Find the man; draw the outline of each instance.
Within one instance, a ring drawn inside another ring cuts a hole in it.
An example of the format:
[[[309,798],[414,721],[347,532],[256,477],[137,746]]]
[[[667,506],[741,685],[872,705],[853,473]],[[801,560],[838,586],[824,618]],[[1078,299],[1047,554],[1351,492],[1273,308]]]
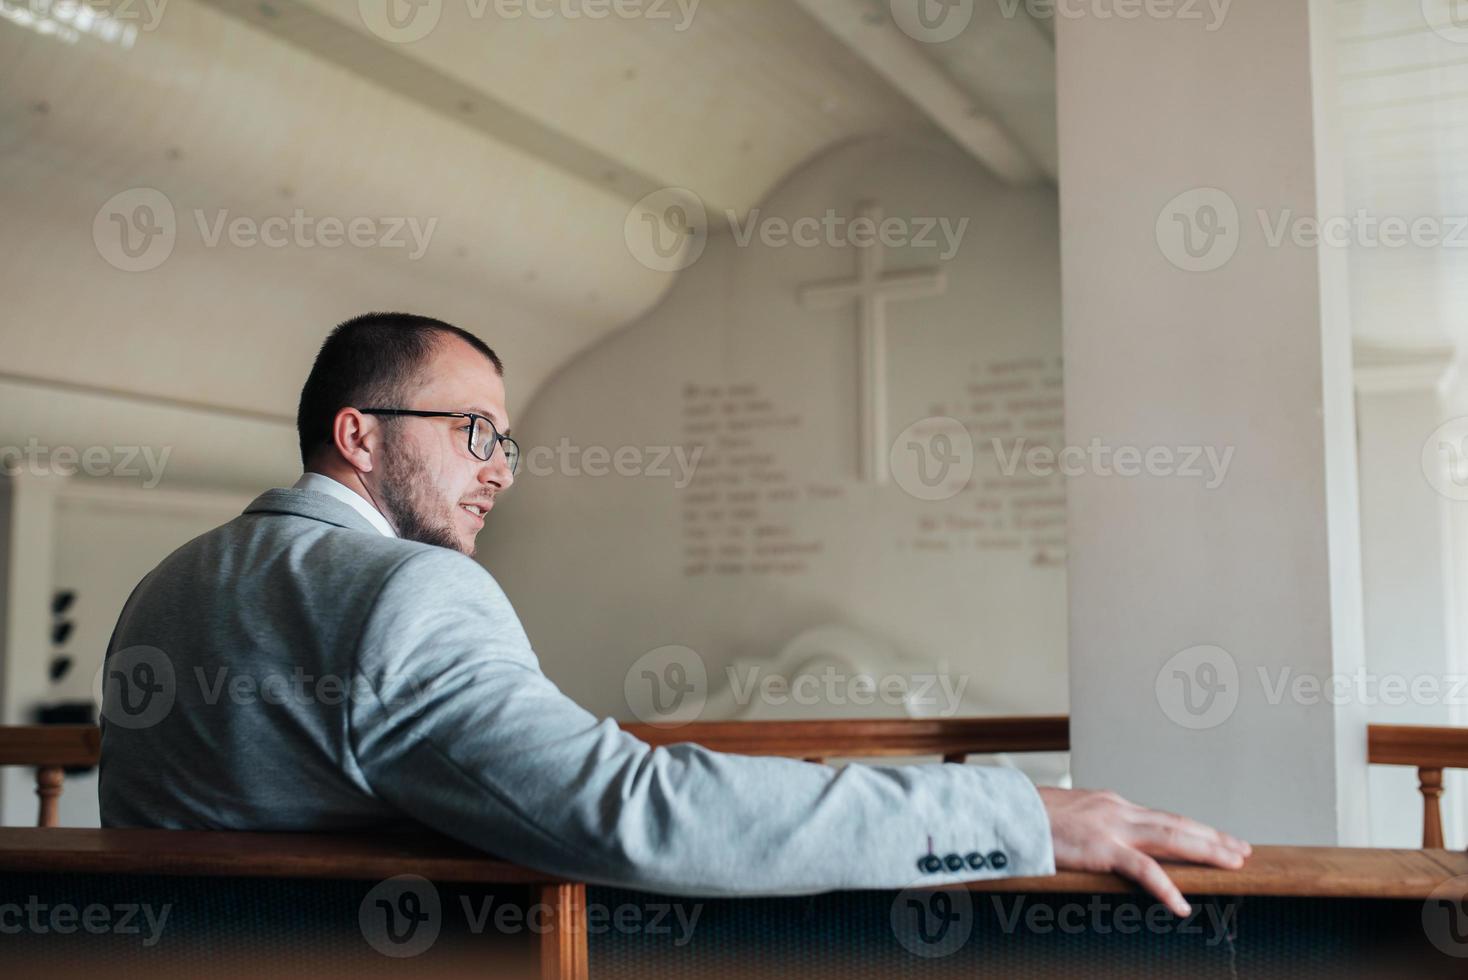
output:
[[[1137,880],[1181,916],[1189,907],[1153,858],[1165,857],[1239,868],[1249,845],[1187,819],[1134,806],[1113,794],[1036,788],[1017,770],[958,765],[829,767],[785,759],[730,756],[687,745],[654,749],[568,700],[544,675],[506,595],[472,555],[485,516],[513,482],[518,448],[509,436],[502,362],[488,346],[460,329],[421,316],[371,314],[343,323],[326,339],[302,393],[297,422],[305,474],[292,488],[265,491],[238,518],[184,545],[144,578],[125,605],[107,652],[100,789],[103,825],[306,831],[424,825],[484,849],[566,877],[678,894],[776,894],[1053,873],[1055,867],[1119,872]]]

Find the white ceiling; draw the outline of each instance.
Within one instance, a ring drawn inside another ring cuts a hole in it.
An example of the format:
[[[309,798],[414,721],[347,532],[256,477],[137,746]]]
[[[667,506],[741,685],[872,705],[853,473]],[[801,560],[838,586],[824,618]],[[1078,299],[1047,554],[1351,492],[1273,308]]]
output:
[[[170,480],[254,486],[292,473],[294,400],[319,341],[332,324],[364,309],[403,308],[444,317],[479,333],[505,356],[513,414],[560,365],[658,303],[672,279],[633,260],[622,231],[632,202],[656,187],[691,187],[714,212],[744,212],[809,159],[852,138],[911,127],[940,129],[983,165],[1017,183],[1054,178],[1056,167],[1053,36],[1048,23],[999,14],[1000,1],[976,3],[974,22],[955,39],[921,44],[897,30],[885,0],[699,0],[688,23],[671,20],[495,17],[495,0],[440,0],[436,28],[414,43],[390,43],[369,30],[360,11],[377,0],[167,0],[156,26],[128,34],[16,15],[53,0],[0,0],[0,251],[0,442],[169,441],[176,449]],[[1339,0],[1340,64],[1349,202],[1378,214],[1468,214],[1468,40],[1433,31],[1415,0]],[[1436,341],[1462,333],[1468,249],[1353,251],[1353,307],[1358,333],[1378,339]],[[434,220],[428,251],[415,261],[401,249],[207,246],[197,223],[218,218],[288,216],[298,207],[311,217]],[[119,272],[93,242],[93,220],[112,196],[139,187],[158,188],[175,208],[179,238],[167,262],[148,272]]]
[[[0,439],[76,443],[102,426],[113,440],[177,438],[173,477],[189,482],[258,483],[290,472],[294,402],[316,346],[332,323],[368,308],[412,309],[450,319],[480,334],[506,357],[513,413],[560,364],[656,304],[671,278],[634,262],[622,236],[631,201],[664,185],[693,188],[714,210],[746,211],[803,162],[849,138],[934,123],[908,96],[798,6],[785,0],[701,0],[691,20],[497,18],[493,6],[448,0],[433,31],[414,43],[390,43],[368,30],[355,0],[168,0],[154,26],[141,0],[127,36],[46,9],[50,0],[2,0],[11,16],[0,20],[0,204],[5,215],[0,282],[6,298],[0,387]],[[402,249],[209,246],[203,229],[220,218],[290,216],[298,208],[311,217],[437,220],[423,257],[411,261]],[[178,240],[165,263],[148,272],[112,268],[92,241],[93,221],[112,195],[143,187],[160,190],[175,210]],[[973,118],[1007,129],[973,92]]]

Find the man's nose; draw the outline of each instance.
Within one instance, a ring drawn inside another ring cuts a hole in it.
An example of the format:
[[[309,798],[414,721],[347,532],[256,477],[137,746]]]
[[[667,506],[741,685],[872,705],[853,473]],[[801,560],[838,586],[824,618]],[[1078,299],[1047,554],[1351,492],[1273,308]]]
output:
[[[514,476],[510,468],[502,445],[496,447],[490,459],[481,468],[480,478],[482,483],[492,483],[497,485],[501,491],[507,489],[514,483]]]

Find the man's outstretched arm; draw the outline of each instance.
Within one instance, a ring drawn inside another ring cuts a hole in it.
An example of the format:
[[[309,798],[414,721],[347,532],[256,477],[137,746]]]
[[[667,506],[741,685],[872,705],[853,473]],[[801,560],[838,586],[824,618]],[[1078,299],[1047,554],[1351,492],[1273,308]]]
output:
[[[410,557],[391,574],[363,627],[357,669],[360,687],[350,702],[350,740],[364,787],[426,825],[499,855],[569,877],[658,891],[705,894],[796,893],[848,888],[897,888],[985,877],[1050,874],[1056,865],[1046,801],[1021,772],[1008,769],[957,765],[825,767],[792,760],[726,755],[686,744],[655,749],[577,706],[545,678],[509,602],[485,570],[460,554],[438,549]],[[1068,807],[1059,816],[1061,829],[1078,824]]]

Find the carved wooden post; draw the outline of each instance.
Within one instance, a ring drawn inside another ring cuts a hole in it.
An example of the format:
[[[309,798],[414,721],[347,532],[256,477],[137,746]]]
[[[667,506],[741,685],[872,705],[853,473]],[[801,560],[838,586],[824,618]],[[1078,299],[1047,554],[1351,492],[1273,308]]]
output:
[[[40,800],[37,827],[55,827],[59,824],[58,807],[58,799],[62,791],[64,779],[64,769],[59,766],[44,766],[38,768],[36,779],[37,785],[36,792]]]
[[[1418,767],[1420,791],[1423,797],[1424,806],[1423,829],[1423,848],[1438,849],[1444,847],[1442,822],[1439,802],[1443,792],[1443,769],[1439,767]]]
[[[548,906],[547,931],[542,934],[539,941],[540,973],[541,980],[588,980],[588,928],[586,904],[586,886],[577,882],[535,886],[533,896],[535,901]]]

